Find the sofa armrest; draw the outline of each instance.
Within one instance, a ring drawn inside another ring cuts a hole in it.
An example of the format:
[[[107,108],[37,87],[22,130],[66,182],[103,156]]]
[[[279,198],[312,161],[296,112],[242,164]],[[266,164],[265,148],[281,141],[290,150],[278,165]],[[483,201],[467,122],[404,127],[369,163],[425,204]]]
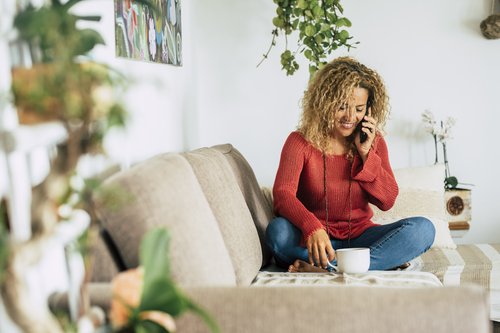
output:
[[[87,303],[85,302],[89,301],[91,306],[96,306],[101,308],[107,313],[110,307],[112,295],[111,284],[106,282],[90,282],[86,287],[89,299],[82,302]],[[56,292],[51,294],[48,301],[49,308],[53,311],[65,311],[69,312],[69,303],[68,296],[67,292]]]
[[[324,286],[264,287],[248,286],[250,287],[198,287],[184,288],[184,292],[196,303],[209,312],[218,324],[222,332],[352,332],[374,333],[399,332],[442,332],[447,333],[490,332],[488,296],[484,289],[476,286],[412,288],[328,287]],[[176,319],[177,332],[210,332],[204,322],[197,316],[191,313],[187,313]],[[89,289],[92,305],[98,305],[108,312],[111,293],[109,284],[92,284]],[[59,300],[59,306],[64,305]]]
[[[328,332],[394,332],[490,332],[489,309],[486,292],[482,288],[474,287],[404,288],[329,287],[280,287],[194,288],[185,290],[193,300],[210,312],[220,326],[222,332]],[[186,314],[177,320],[178,332],[208,332],[203,322],[192,314]]]

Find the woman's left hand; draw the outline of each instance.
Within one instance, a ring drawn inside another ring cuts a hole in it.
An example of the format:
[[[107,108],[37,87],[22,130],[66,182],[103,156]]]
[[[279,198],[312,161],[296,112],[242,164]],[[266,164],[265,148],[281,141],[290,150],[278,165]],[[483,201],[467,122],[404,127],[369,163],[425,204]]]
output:
[[[358,152],[364,163],[367,157],[377,133],[376,120],[370,116],[371,112],[369,110],[362,120],[362,124],[361,131],[367,134],[367,138],[365,142],[361,143],[360,140],[360,136],[356,134],[355,142]]]

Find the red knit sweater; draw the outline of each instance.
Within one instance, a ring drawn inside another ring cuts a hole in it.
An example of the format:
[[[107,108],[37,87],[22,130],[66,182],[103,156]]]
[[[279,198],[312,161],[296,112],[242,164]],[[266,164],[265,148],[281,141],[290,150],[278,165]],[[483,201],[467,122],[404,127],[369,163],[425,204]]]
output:
[[[345,155],[326,155],[326,162],[328,213],[329,227],[327,231],[330,236],[337,239],[355,238],[368,228],[375,225],[371,220],[373,213],[368,203],[372,203],[382,210],[387,210],[392,207],[398,194],[398,188],[389,162],[386,141],[378,134],[364,164],[357,154],[351,163]],[[324,175],[323,153],[305,140],[299,132],[291,132],[284,145],[273,189],[274,207],[276,215],[287,219],[302,231],[304,244],[306,239],[315,231],[320,228],[326,228],[325,216]]]

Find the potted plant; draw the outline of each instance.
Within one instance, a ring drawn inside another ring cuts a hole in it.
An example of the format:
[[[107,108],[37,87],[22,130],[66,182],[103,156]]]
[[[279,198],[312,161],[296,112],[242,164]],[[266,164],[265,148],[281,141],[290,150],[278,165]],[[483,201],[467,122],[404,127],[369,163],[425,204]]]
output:
[[[435,164],[438,163],[438,142],[442,144],[443,158],[445,167],[444,186],[445,189],[444,200],[448,222],[450,230],[459,231],[469,230],[471,218],[471,189],[458,187],[458,185],[470,185],[472,184],[462,183],[458,181],[457,177],[451,175],[449,165],[447,153],[447,142],[451,137],[451,129],[455,123],[455,119],[450,117],[443,121],[436,121],[431,111],[427,110],[422,113],[422,119],[428,132],[433,136],[435,149]]]
[[[89,188],[94,189],[99,186],[99,182],[92,179],[84,181],[83,188],[73,183],[83,181],[75,173],[79,159],[84,153],[103,152],[102,141],[106,133],[111,127],[124,125],[126,118],[126,112],[116,96],[125,88],[125,78],[111,67],[91,60],[88,54],[96,46],[104,43],[102,36],[95,30],[87,28],[80,28],[77,23],[82,20],[91,21],[100,21],[100,16],[79,16],[70,12],[73,6],[84,0],[53,0],[37,8],[29,5],[17,13],[14,19],[14,25],[19,34],[19,39],[28,44],[36,64],[30,68],[18,68],[13,70],[12,90],[15,104],[18,109],[21,120],[27,123],[51,120],[57,120],[64,126],[68,134],[66,141],[58,147],[58,151],[53,160],[50,172],[44,181],[33,189],[31,208],[33,236],[23,248],[30,247],[30,254],[42,250],[31,245],[50,231],[62,218],[60,208],[62,204],[76,208],[83,206],[89,193]],[[5,280],[0,286],[5,302],[16,314],[14,321],[22,327],[43,322],[53,326],[54,321],[48,312],[42,319],[30,315],[24,300],[15,293],[26,289],[19,278],[22,273],[10,264],[11,259],[17,257],[18,249],[14,249],[7,254],[8,247],[0,224],[0,270],[5,266],[6,276],[11,276],[8,289]],[[159,280],[162,285],[168,285],[182,303],[183,307],[178,309],[176,315],[186,310],[198,309],[179,294],[171,281]],[[156,273],[147,268],[145,278]],[[93,216],[91,207],[86,204],[85,209]],[[150,5],[147,0],[138,0],[137,2]],[[86,234],[82,239],[93,239]],[[80,198],[75,200],[75,194]],[[0,221],[1,225],[8,224]],[[27,114],[31,118],[24,118]]]
[[[113,329],[120,333],[146,332],[153,333],[172,332],[176,330],[174,318],[179,316],[186,311],[190,311],[202,318],[212,333],[220,332],[218,326],[208,313],[190,300],[183,292],[176,287],[170,276],[169,261],[166,257],[168,251],[169,239],[168,231],[163,228],[157,228],[149,231],[142,239],[140,249],[140,267],[119,273],[112,281],[113,298],[111,304],[110,318]]]
[[[119,92],[119,88],[124,87],[125,80],[120,74],[108,66],[88,59],[87,54],[96,46],[104,43],[102,36],[95,30],[88,28],[79,28],[77,23],[82,20],[91,21],[100,21],[100,16],[78,16],[71,13],[69,9],[83,0],[73,0],[63,3],[59,0],[52,0],[50,4],[37,8],[29,5],[18,13],[13,22],[19,33],[19,38],[27,43],[35,60],[38,60],[32,68],[17,68],[13,70],[13,79],[12,88],[15,104],[19,111],[21,122],[28,123],[49,120],[61,121],[68,133],[68,140],[62,150],[59,166],[62,173],[74,171],[79,155],[89,151],[99,149],[104,134],[110,127],[125,125],[125,111],[122,105],[114,99],[111,103],[100,104],[99,98],[105,88],[110,96]]]

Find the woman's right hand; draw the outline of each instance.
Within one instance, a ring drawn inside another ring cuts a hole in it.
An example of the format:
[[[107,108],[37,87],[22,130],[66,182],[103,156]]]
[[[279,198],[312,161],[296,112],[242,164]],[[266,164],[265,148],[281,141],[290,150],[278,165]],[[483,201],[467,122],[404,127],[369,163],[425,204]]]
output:
[[[324,229],[318,229],[310,235],[306,242],[307,246],[309,259],[309,263],[326,269],[328,266],[328,262],[329,262],[335,259],[335,252],[332,246],[328,235]]]

